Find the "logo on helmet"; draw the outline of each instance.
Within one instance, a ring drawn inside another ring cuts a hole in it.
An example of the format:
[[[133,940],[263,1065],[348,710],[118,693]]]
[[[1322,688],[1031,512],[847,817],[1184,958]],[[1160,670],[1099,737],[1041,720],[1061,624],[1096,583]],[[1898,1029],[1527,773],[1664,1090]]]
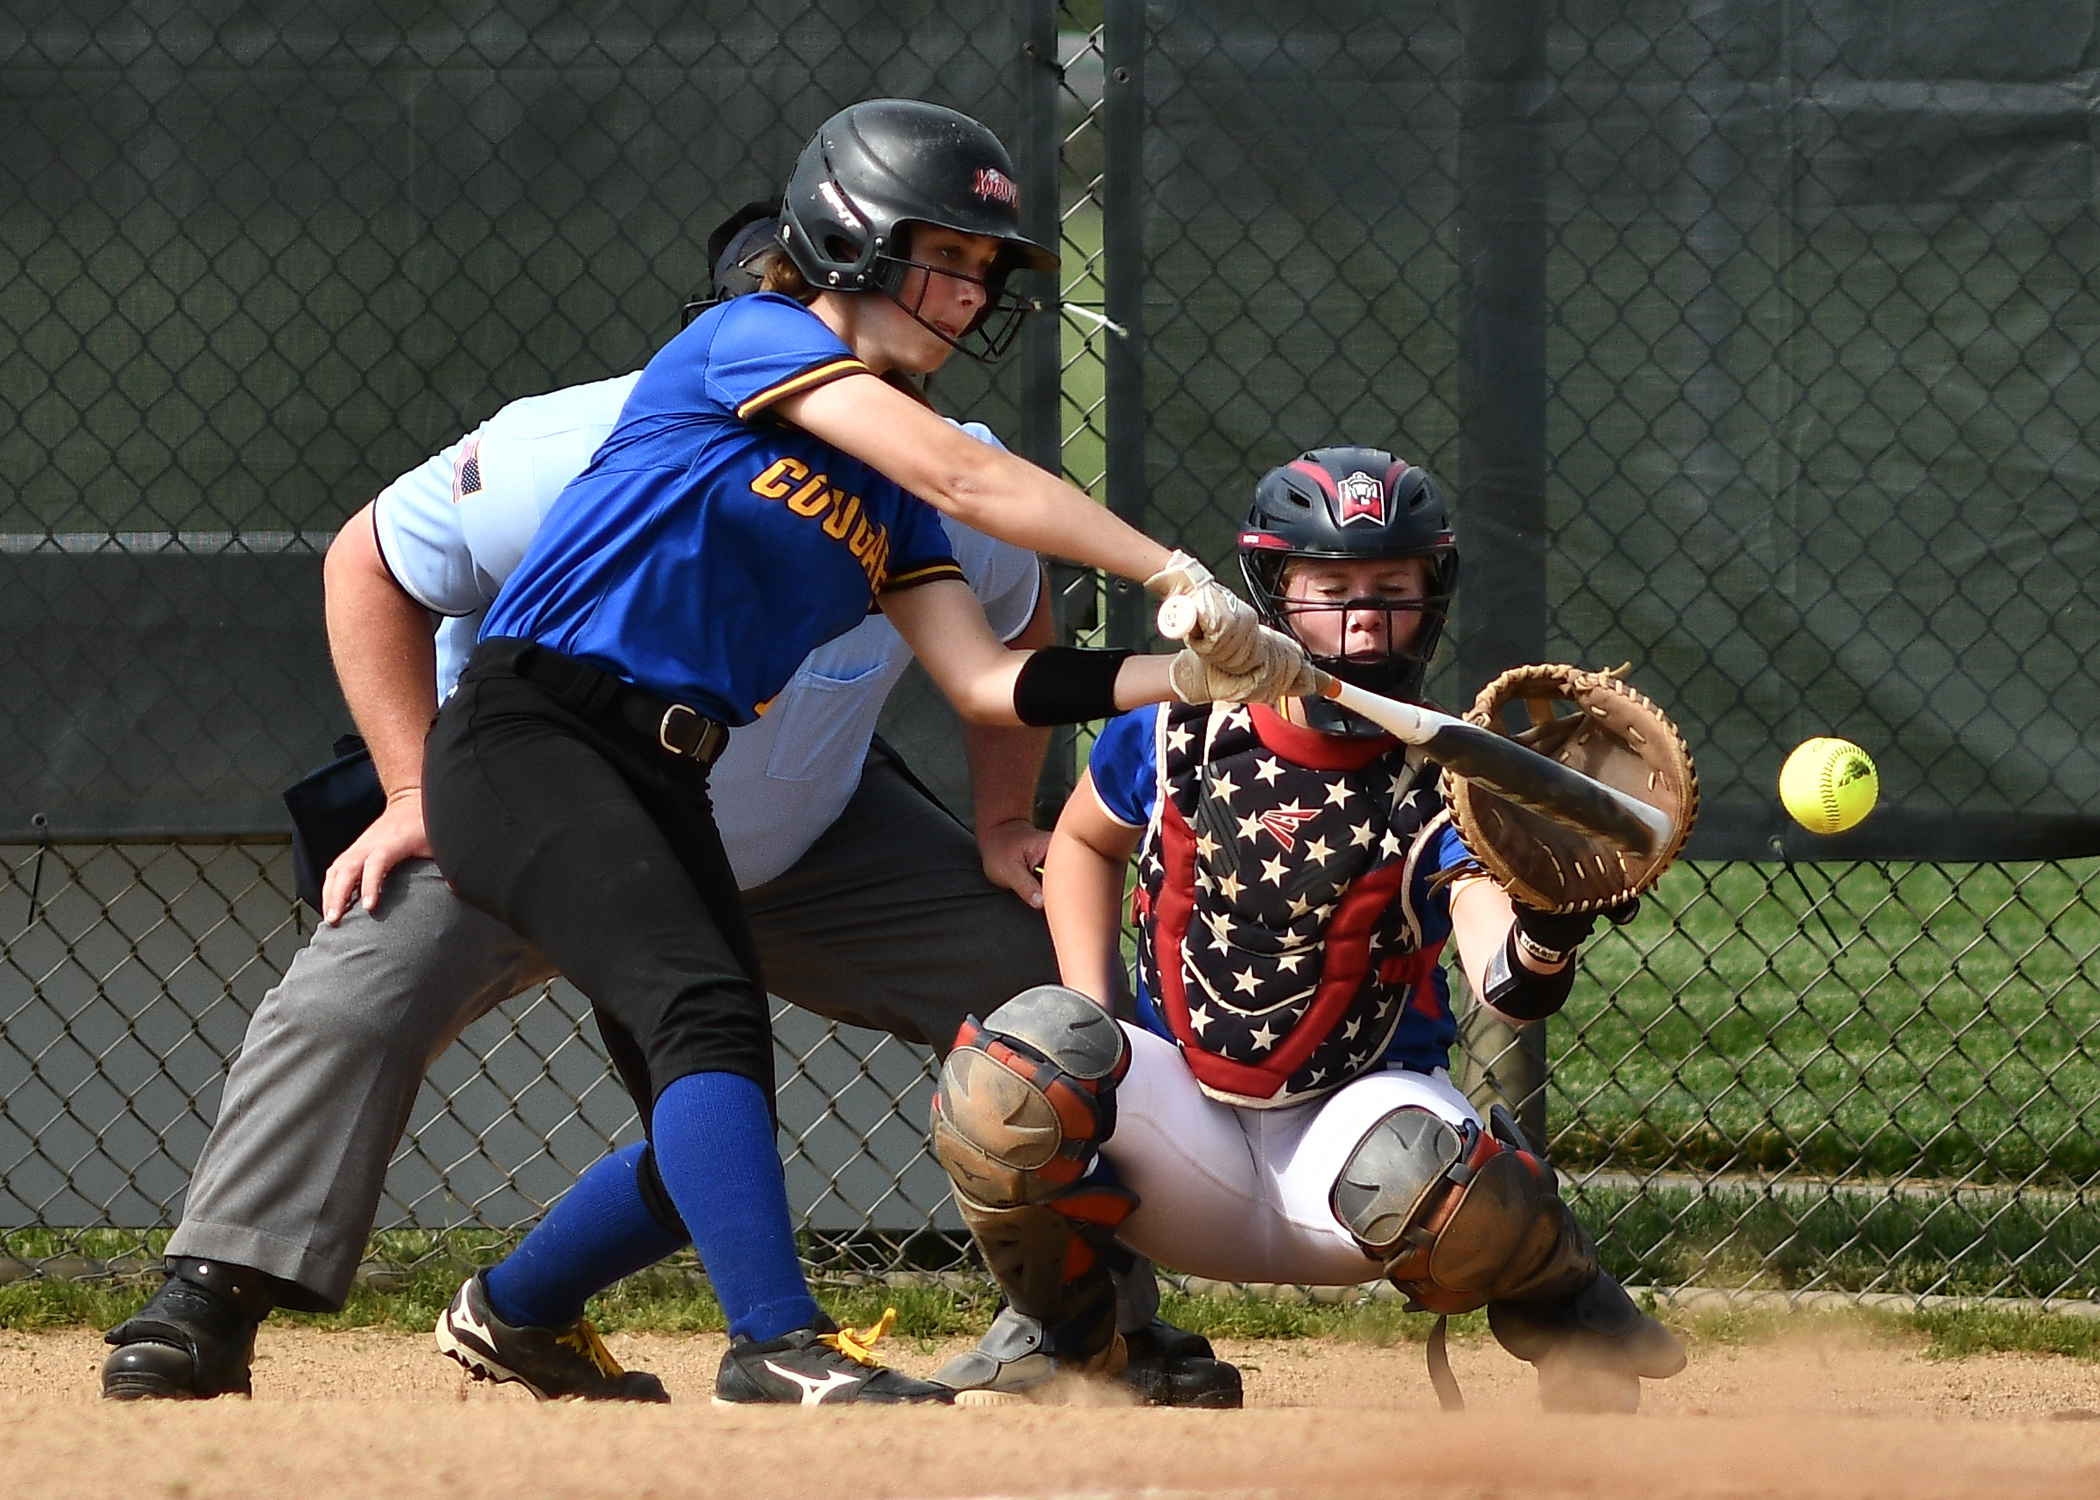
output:
[[[826,180],[818,182],[816,190],[833,212],[840,224],[850,231],[858,232],[864,227],[863,222],[848,203],[844,195],[835,183]]]
[[[1362,471],[1355,471],[1340,481],[1337,487],[1338,524],[1344,526],[1365,519],[1378,527],[1386,524],[1384,487],[1379,480]]]
[[[974,190],[977,196],[987,201],[993,201],[1018,207],[1018,188],[1014,181],[994,167],[981,167],[976,172]]]

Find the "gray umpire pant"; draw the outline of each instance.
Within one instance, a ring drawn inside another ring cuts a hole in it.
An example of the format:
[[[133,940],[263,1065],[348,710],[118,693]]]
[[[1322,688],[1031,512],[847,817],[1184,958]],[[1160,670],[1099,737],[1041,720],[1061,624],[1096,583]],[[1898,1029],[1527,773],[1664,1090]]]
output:
[[[334,1310],[347,1295],[373,1225],[387,1170],[426,1070],[469,1024],[506,999],[554,976],[545,959],[519,936],[454,895],[431,862],[417,860],[390,875],[377,913],[355,904],[338,927],[321,927],[257,1010],[226,1083],[216,1123],[195,1169],[183,1217],[166,1253],[233,1262],[292,1283],[280,1303],[298,1309]],[[879,751],[870,751],[858,792],[835,823],[788,873],[743,894],[771,993],[838,1022],[885,1031],[945,1052],[966,1014],[985,1014],[1022,989],[1058,978],[1043,916],[985,878],[974,838]]]

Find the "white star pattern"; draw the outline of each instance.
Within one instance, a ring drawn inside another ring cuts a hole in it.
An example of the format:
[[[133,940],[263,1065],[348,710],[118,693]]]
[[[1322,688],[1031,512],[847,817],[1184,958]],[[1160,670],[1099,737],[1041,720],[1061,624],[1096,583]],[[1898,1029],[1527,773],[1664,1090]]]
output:
[[[1403,851],[1403,846],[1400,840],[1391,830],[1387,830],[1380,839],[1380,855],[1388,857],[1398,857]]]
[[[1334,852],[1322,837],[1311,841],[1306,845],[1305,852],[1306,857],[1323,865],[1333,857]]]
[[[1359,1054],[1353,1052],[1348,1056],[1347,1066],[1350,1072],[1354,1072],[1360,1069],[1369,1059],[1369,1053]]]
[[[1228,803],[1240,788],[1232,779],[1229,772],[1221,772],[1214,779],[1212,784],[1215,795],[1222,801]]]
[[[1172,753],[1178,753],[1186,749],[1192,738],[1191,731],[1184,727],[1170,724],[1166,734],[1167,748]]]
[[[1345,781],[1337,780],[1329,784],[1326,791],[1326,805],[1343,806],[1354,793]]]
[[[1299,967],[1305,960],[1308,955],[1302,952],[1279,955],[1277,962],[1280,972],[1296,975]]]
[[[1257,993],[1259,986],[1259,981],[1251,966],[1233,975],[1235,990],[1250,995]]]
[[[1219,878],[1216,884],[1219,892],[1228,901],[1237,903],[1242,893],[1243,885],[1236,873],[1228,872]]]
[[[1211,945],[1212,950],[1219,953],[1229,952],[1231,946],[1224,930],[1215,930],[1213,934]]]
[[[1323,1067],[1313,1071],[1307,1078],[1306,1087],[1310,1089],[1318,1086],[1325,1077],[1327,1070]]]
[[[1239,820],[1237,831],[1238,837],[1243,841],[1252,843],[1262,830],[1258,814],[1253,814]]]
[[[1361,1029],[1363,1019],[1359,1016],[1353,1016],[1342,1030],[1341,1039],[1345,1041],[1354,1041]]]
[[[1367,820],[1359,825],[1351,825],[1350,832],[1351,847],[1367,847],[1376,835],[1372,822]]]
[[[1189,1017],[1191,1028],[1200,1034],[1211,1024],[1213,1018],[1205,1008],[1199,1006],[1190,1010]]]
[[[1279,761],[1271,757],[1264,758],[1258,763],[1255,773],[1256,779],[1266,785],[1272,785],[1283,775],[1283,767]]]
[[[1286,874],[1285,864],[1280,855],[1262,862],[1262,880],[1280,886]]]
[[[1273,1048],[1277,1038],[1265,1022],[1261,1028],[1250,1034],[1250,1041],[1258,1050],[1267,1051]]]
[[[1244,730],[1251,727],[1250,715],[1245,707],[1236,705],[1230,708],[1221,716],[1221,727]]]
[[[1199,857],[1206,861],[1210,860],[1215,854],[1218,847],[1216,840],[1206,832],[1199,834],[1195,842],[1196,847]]]
[[[1306,915],[1311,909],[1311,904],[1309,900],[1303,897],[1293,897],[1288,900],[1288,915],[1294,919]]]

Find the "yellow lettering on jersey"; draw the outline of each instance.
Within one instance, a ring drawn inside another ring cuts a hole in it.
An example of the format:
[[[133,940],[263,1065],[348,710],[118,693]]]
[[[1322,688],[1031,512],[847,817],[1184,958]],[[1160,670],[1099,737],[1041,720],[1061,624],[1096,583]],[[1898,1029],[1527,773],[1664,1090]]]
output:
[[[855,558],[864,564],[881,533],[881,528],[872,526],[864,516],[856,521],[849,548]]]
[[[824,533],[836,540],[844,540],[861,509],[861,499],[856,495],[842,495],[834,491],[835,507],[832,514],[823,523]]]
[[[749,489],[764,498],[778,500],[788,495],[795,485],[808,477],[810,473],[808,466],[794,457],[782,457],[770,465],[750,482]]]
[[[787,499],[787,506],[793,513],[806,517],[812,517],[822,514],[829,504],[832,495],[836,493],[828,488],[828,475],[818,473]]]
[[[749,483],[750,491],[768,500],[783,500],[790,512],[809,519],[822,518],[822,530],[832,538],[845,543],[868,577],[872,588],[879,591],[886,579],[889,542],[887,527],[867,516],[862,498],[832,486],[825,473],[813,473],[809,466],[794,457],[777,458]]]

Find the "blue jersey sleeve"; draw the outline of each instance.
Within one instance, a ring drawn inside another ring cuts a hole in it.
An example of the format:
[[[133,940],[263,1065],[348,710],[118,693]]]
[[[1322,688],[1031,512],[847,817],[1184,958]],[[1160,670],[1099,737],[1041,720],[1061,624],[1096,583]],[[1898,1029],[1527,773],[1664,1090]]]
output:
[[[707,398],[745,421],[777,402],[845,376],[872,373],[834,332],[812,313],[790,298],[776,294],[753,294],[723,304],[712,326],[703,376]]]
[[[1089,772],[1098,800],[1112,818],[1130,827],[1141,828],[1148,825],[1157,797],[1156,728],[1159,705],[1151,705],[1119,715],[1103,728],[1089,757]]]

